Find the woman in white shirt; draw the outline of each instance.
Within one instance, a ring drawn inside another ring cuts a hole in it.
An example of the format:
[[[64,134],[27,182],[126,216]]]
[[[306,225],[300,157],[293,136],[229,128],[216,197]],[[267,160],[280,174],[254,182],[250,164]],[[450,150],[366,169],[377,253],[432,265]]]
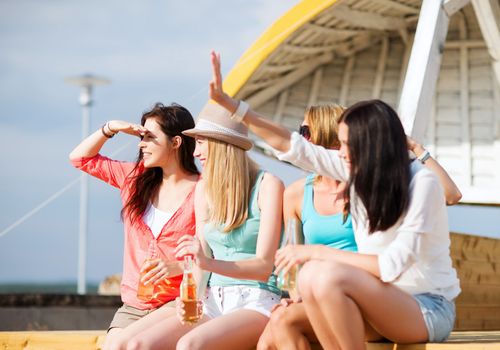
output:
[[[288,130],[262,117],[242,101],[237,101],[223,92],[220,71],[220,57],[212,53],[214,78],[210,85],[210,97],[232,113],[234,119],[241,120],[256,134],[278,151],[279,158],[290,162],[306,170],[348,182],[346,193],[350,207],[359,253],[353,253],[319,245],[313,250],[298,246],[280,249],[276,255],[277,271],[288,271],[293,265],[305,263],[299,275],[299,290],[315,334],[324,348],[364,349],[366,340],[379,340],[385,338],[398,343],[436,342],[445,340],[452,330],[455,316],[454,300],[460,291],[459,283],[449,255],[450,242],[443,190],[435,174],[423,167],[418,161],[409,159],[404,131],[396,112],[384,102],[377,100],[359,102],[345,111],[339,129],[340,151],[328,150],[308,142],[297,133],[290,134]]]

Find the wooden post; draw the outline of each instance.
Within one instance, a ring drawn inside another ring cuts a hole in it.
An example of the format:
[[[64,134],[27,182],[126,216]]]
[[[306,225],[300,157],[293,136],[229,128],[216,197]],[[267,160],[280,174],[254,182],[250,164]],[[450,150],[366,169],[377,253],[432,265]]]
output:
[[[403,123],[406,133],[413,136],[416,140],[422,140],[430,117],[433,96],[435,92],[436,84],[440,68],[442,53],[449,23],[449,18],[443,7],[443,0],[424,0],[422,4],[414,41],[406,75],[398,107],[398,111]]]

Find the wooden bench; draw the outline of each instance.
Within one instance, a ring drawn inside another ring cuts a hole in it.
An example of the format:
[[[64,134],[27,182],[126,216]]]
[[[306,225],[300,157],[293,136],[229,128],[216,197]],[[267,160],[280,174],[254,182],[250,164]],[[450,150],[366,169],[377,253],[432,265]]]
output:
[[[435,343],[403,345],[388,343],[368,343],[367,350],[459,350],[500,349],[500,240],[461,234],[451,234],[451,255],[461,281],[462,293],[456,300],[457,314],[455,329],[447,343],[433,344]],[[104,331],[28,331],[24,332],[0,332],[0,349],[22,350],[96,350],[101,348],[105,335]],[[322,349],[318,345],[314,345],[312,349]]]
[[[28,331],[24,332],[0,332],[0,349],[12,350],[100,350],[104,340],[105,335],[105,331]],[[500,350],[500,331],[471,332],[467,331],[457,331],[452,333],[448,341],[444,343],[408,344],[402,345],[390,343],[367,343],[367,350],[480,350]],[[320,345],[314,344],[313,349],[317,350],[321,349]]]

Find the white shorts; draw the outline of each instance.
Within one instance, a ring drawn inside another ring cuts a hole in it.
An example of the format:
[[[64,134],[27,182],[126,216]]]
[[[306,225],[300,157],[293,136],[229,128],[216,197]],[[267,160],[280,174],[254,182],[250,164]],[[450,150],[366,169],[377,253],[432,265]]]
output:
[[[213,318],[243,309],[256,311],[268,317],[270,317],[272,307],[280,301],[280,296],[269,291],[263,289],[244,286],[229,286],[225,287],[215,286],[207,289],[203,305],[203,313],[210,318]]]

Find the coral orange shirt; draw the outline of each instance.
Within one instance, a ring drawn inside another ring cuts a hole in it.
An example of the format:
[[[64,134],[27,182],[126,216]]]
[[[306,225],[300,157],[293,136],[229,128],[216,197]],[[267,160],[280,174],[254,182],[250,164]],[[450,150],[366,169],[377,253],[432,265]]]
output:
[[[177,241],[184,234],[195,235],[194,191],[195,185],[192,190],[188,195],[183,203],[164,226],[159,236],[155,239],[150,229],[142,219],[132,223],[129,217],[124,217],[124,242],[123,271],[121,285],[121,297],[123,302],[129,305],[142,310],[156,308],[176,298],[179,294],[179,287],[182,279],[182,275],[166,279],[162,283],[155,285],[154,296],[150,301],[142,301],[137,298],[137,291],[141,266],[148,257],[148,249],[151,243],[155,245],[156,251],[160,258],[167,262],[175,259],[174,249]],[[120,189],[122,202],[124,206],[130,196],[133,177],[145,170],[141,163],[134,171],[135,163],[112,160],[99,154],[93,157],[77,159],[71,162],[75,167]]]

